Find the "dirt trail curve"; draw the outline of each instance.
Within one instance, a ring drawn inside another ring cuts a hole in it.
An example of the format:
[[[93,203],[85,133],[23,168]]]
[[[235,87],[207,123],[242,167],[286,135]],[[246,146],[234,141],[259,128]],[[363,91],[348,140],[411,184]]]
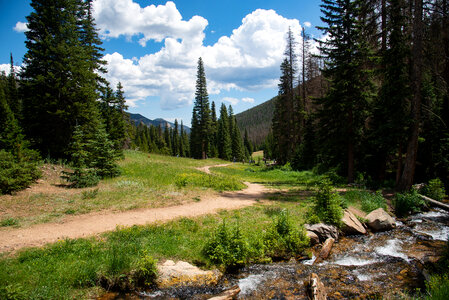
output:
[[[90,236],[113,230],[118,226],[125,226],[140,225],[164,222],[180,217],[194,217],[217,212],[222,209],[238,209],[255,204],[257,199],[263,198],[267,190],[264,186],[245,182],[248,187],[242,191],[234,192],[225,192],[214,198],[203,199],[199,202],[189,203],[177,206],[158,208],[143,209],[131,211],[112,213],[114,212],[99,212],[76,216],[69,217],[62,223],[48,223],[35,225],[28,228],[20,228],[16,229],[6,228],[0,230],[0,252],[15,251],[24,247],[40,246],[66,238],[77,238]],[[209,168],[214,166],[207,166],[198,169],[210,174]]]

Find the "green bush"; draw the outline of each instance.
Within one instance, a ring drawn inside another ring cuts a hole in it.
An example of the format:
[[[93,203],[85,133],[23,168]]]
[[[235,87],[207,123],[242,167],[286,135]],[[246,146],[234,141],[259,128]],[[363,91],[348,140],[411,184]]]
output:
[[[135,275],[134,274],[135,279],[138,283],[142,283],[142,285],[146,285],[148,286],[154,283],[158,273],[157,272],[157,260],[150,256],[146,250],[145,250],[137,263]]]
[[[34,151],[28,150],[19,158],[14,157],[11,153],[1,149],[0,154],[0,193],[3,194],[11,193],[26,188],[33,182],[39,178],[41,174],[37,164],[37,156]]]
[[[271,226],[264,235],[264,243],[266,254],[267,255],[274,258],[286,258],[292,255],[292,254],[297,255],[301,254],[309,244],[309,240],[303,227],[296,229],[289,219],[288,211],[283,210],[274,221]]]
[[[97,174],[95,169],[89,168],[74,168],[72,172],[63,171],[63,176],[60,176],[65,180],[70,183],[69,187],[76,188],[83,188],[96,186],[100,182],[100,178]]]
[[[343,210],[341,206],[343,200],[339,194],[334,191],[330,181],[325,178],[319,183],[318,190],[315,196],[315,203],[314,210],[319,219],[324,222],[339,227],[341,223],[341,219],[343,215]]]
[[[19,220],[15,218],[11,217],[7,217],[9,218],[5,218],[0,221],[0,227],[2,227],[17,226],[19,224]]]
[[[442,181],[438,178],[429,181],[429,183],[422,188],[421,192],[422,194],[431,198],[435,200],[440,201],[444,199],[446,195],[445,194],[444,183],[443,185]]]
[[[394,198],[393,202],[395,209],[395,214],[400,217],[415,213],[420,212],[426,204],[424,200],[423,200],[415,189],[413,189],[408,192],[404,193],[397,193]]]
[[[238,224],[231,230],[227,226],[225,220],[216,230],[212,238],[208,241],[203,249],[204,255],[213,263],[224,267],[227,269],[236,267],[243,265],[249,261],[249,254],[251,253],[249,245]]]

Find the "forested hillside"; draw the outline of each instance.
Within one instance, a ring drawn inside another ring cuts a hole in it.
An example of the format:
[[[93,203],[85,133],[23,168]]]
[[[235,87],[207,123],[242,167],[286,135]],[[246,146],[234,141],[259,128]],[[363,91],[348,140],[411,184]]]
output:
[[[238,126],[241,132],[245,132],[247,129],[249,140],[258,145],[262,144],[271,129],[274,107],[274,102],[276,97],[243,112],[236,114],[236,118]]]

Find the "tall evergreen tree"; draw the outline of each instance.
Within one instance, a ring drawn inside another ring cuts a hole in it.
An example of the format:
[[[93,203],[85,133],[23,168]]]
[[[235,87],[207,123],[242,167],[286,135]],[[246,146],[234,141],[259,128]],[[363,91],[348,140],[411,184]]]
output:
[[[209,99],[207,90],[206,79],[202,58],[199,58],[198,62],[197,75],[195,99],[192,118],[192,123],[190,144],[191,154],[194,158],[200,158],[205,159],[209,151],[208,147],[211,140],[211,136],[210,132],[211,126],[211,115],[209,103]]]
[[[347,178],[350,183],[354,181],[356,156],[363,136],[365,122],[367,115],[367,106],[371,95],[370,90],[372,86],[366,67],[366,57],[367,51],[366,46],[360,39],[364,24],[360,22],[359,13],[362,2],[357,0],[323,0],[322,9],[325,17],[321,17],[322,21],[327,24],[327,27],[320,27],[330,38],[325,41],[320,41],[320,50],[325,60],[324,74],[330,83],[330,88],[326,96],[320,99],[320,108],[318,117],[320,121],[320,139],[325,157],[332,164],[342,166],[347,173]],[[347,164],[342,164],[345,160]]]
[[[299,99],[296,94],[294,89],[297,70],[297,65],[296,42],[290,27],[287,36],[287,43],[284,55],[285,57],[281,65],[281,74],[279,86],[279,94],[276,99],[272,125],[273,134],[276,145],[274,154],[281,164],[285,164],[291,157],[299,141],[301,107]]]
[[[231,104],[229,107],[229,122],[230,126],[229,126],[231,141],[231,148],[232,156],[233,160],[240,161],[242,161],[245,157],[245,153],[243,145],[243,141],[241,135],[240,130],[237,125],[235,115],[233,114],[233,110]]]
[[[172,154],[173,156],[177,156],[180,155],[180,150],[179,152],[180,144],[178,127],[178,123],[177,119],[175,119],[173,132],[172,137]]]
[[[218,143],[218,152],[219,158],[226,160],[230,160],[232,155],[231,140],[229,128],[229,119],[227,110],[226,105],[222,103],[220,110],[220,116],[218,122],[218,130],[217,135]]]
[[[213,101],[212,100],[211,107],[211,128],[210,132],[211,138],[210,144],[209,157],[218,157],[218,140],[217,142],[218,136],[217,137],[218,131],[218,122],[216,112],[215,102]]]
[[[80,125],[86,133],[93,137],[100,124],[96,102],[97,98],[98,74],[101,70],[100,66],[95,64],[99,55],[98,49],[94,50],[86,46],[101,43],[98,41],[89,40],[83,36],[87,31],[86,9],[83,0],[32,0],[31,5],[34,10],[27,18],[29,31],[25,33],[27,38],[26,45],[28,49],[24,59],[24,66],[21,73],[24,114],[24,126],[27,134],[43,155],[50,155],[54,157],[64,157],[68,154],[71,137],[76,125]]]

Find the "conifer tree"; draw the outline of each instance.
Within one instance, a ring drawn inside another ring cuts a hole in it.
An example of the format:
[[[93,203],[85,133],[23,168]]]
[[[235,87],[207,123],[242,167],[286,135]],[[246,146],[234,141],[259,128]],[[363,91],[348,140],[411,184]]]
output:
[[[218,144],[217,142],[218,148],[218,152],[219,158],[226,160],[230,160],[232,153],[231,144],[231,140],[229,128],[229,119],[227,110],[225,105],[222,103],[220,110],[220,117],[218,121],[218,130],[217,134]]]
[[[177,156],[180,155],[180,149],[179,151],[180,146],[179,135],[178,127],[178,123],[177,119],[175,119],[173,132],[172,137],[172,154],[173,156]]]
[[[244,138],[245,155],[247,158],[251,156],[253,152],[253,147],[248,137],[248,133],[247,129],[245,129]]]
[[[212,101],[211,106],[211,128],[210,133],[211,137],[210,146],[209,157],[218,157],[218,144],[217,146],[218,140],[217,142],[218,136],[217,137],[218,131],[218,122],[216,113],[215,102]]]
[[[358,21],[360,6],[363,2],[356,0],[323,0],[322,9],[324,15],[321,19],[328,27],[318,27],[330,36],[327,41],[320,41],[320,50],[325,62],[324,74],[330,83],[330,88],[327,94],[319,101],[320,107],[318,118],[320,122],[320,140],[326,160],[335,166],[341,165],[346,171],[348,182],[354,182],[356,154],[359,154],[359,147],[364,130],[364,125],[367,115],[367,106],[370,96],[371,82],[366,69],[366,46],[360,39],[364,24]]]
[[[96,100],[97,100],[98,74],[101,70],[98,59],[100,55],[99,49],[93,49],[92,45],[97,45],[102,42],[87,37],[88,33],[95,35],[95,29],[88,29],[88,24],[92,24],[88,18],[84,1],[78,0],[32,0],[31,5],[34,10],[27,18],[29,31],[25,33],[27,38],[26,45],[28,49],[24,59],[24,66],[21,73],[24,115],[24,125],[26,133],[43,155],[50,155],[54,157],[65,157],[71,151],[68,147],[76,125],[80,125],[86,133],[93,137],[100,124]]]
[[[206,77],[202,58],[199,58],[198,62],[196,88],[195,100],[192,117],[192,123],[190,145],[191,153],[192,157],[205,159],[209,151],[209,146],[211,139],[211,135],[210,131],[211,127],[211,115],[209,103],[209,100],[206,83]]]
[[[240,161],[241,161],[245,158],[245,154],[242,137],[241,136],[240,130],[237,125],[235,115],[233,114],[233,110],[231,104],[229,107],[229,118],[231,142],[231,148],[232,156],[233,160]]]

